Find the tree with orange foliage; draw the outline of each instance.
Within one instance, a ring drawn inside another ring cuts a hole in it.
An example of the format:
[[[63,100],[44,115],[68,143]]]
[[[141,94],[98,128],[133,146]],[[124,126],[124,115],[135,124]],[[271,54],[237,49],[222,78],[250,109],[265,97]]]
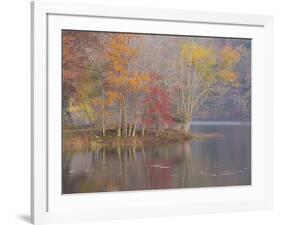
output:
[[[133,135],[134,137],[136,127],[135,125],[133,130],[131,124],[128,130],[128,124],[129,120],[128,115],[128,100],[131,95],[145,91],[145,86],[144,84],[150,80],[150,75],[146,73],[139,73],[135,71],[130,70],[130,65],[137,55],[137,50],[130,46],[130,40],[135,36],[127,34],[118,34],[111,39],[108,44],[108,49],[105,54],[105,58],[109,61],[109,69],[107,74],[106,83],[108,87],[109,93],[108,91],[109,103],[117,102],[119,105],[119,117],[118,130],[117,137],[122,135],[127,136]]]

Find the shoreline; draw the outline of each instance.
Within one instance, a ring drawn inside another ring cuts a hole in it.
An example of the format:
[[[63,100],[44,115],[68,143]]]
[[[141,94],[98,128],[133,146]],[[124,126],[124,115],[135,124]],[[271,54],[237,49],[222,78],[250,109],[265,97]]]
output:
[[[126,147],[129,148],[142,148],[154,146],[158,146],[175,143],[180,143],[186,141],[198,140],[202,140],[219,137],[223,136],[218,134],[213,133],[205,134],[186,134],[181,131],[176,130],[172,129],[168,129],[164,130],[162,134],[158,136],[155,135],[153,130],[148,128],[146,131],[144,136],[141,135],[141,130],[136,130],[136,136],[123,136],[117,137],[116,131],[106,130],[107,136],[104,137],[96,135],[91,136],[91,130],[88,128],[78,129],[65,129],[63,132],[63,151],[80,151],[84,149],[88,149],[116,148],[118,149]],[[100,130],[95,130],[96,133],[100,132]]]

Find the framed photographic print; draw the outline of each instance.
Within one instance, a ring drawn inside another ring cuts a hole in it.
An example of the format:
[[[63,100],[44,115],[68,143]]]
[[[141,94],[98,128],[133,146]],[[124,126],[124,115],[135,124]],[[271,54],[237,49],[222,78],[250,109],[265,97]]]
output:
[[[272,18],[268,16],[243,15],[172,10],[114,7],[69,3],[40,2],[32,2],[32,119],[32,219],[35,224],[46,223],[151,216],[172,215],[272,208],[273,101],[272,46]]]

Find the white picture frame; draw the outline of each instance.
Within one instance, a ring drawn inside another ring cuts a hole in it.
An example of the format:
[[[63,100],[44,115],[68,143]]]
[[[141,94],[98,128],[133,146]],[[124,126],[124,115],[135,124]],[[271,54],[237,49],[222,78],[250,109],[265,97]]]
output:
[[[86,4],[36,1],[32,3],[32,77],[32,147],[31,151],[32,175],[32,193],[31,204],[32,220],[34,224],[125,218],[176,215],[192,213],[218,212],[272,208],[273,196],[273,90],[272,16],[268,16],[202,12],[192,12],[180,10],[172,10],[141,8],[114,7]],[[205,36],[214,36],[245,37],[253,39],[252,85],[252,132],[252,162],[253,184],[249,187],[224,187],[175,190],[126,192],[121,193],[83,194],[63,196],[60,191],[61,167],[59,131],[60,121],[56,119],[61,109],[59,98],[60,90],[60,65],[59,30],[66,28],[71,28],[88,30],[125,31],[161,33],[184,34],[182,30],[188,27],[189,34]]]

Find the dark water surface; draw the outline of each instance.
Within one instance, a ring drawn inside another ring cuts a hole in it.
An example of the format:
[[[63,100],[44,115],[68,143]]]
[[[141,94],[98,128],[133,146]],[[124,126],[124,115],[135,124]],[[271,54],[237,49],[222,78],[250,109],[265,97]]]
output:
[[[118,191],[141,190],[198,187],[231,186],[234,185],[251,185],[251,125],[223,124],[215,124],[201,125],[192,125],[192,133],[217,133],[223,136],[205,140],[186,141],[181,143],[142,149],[134,148],[124,148],[120,150],[96,150],[75,152],[67,151],[63,152],[63,194],[93,192]]]

